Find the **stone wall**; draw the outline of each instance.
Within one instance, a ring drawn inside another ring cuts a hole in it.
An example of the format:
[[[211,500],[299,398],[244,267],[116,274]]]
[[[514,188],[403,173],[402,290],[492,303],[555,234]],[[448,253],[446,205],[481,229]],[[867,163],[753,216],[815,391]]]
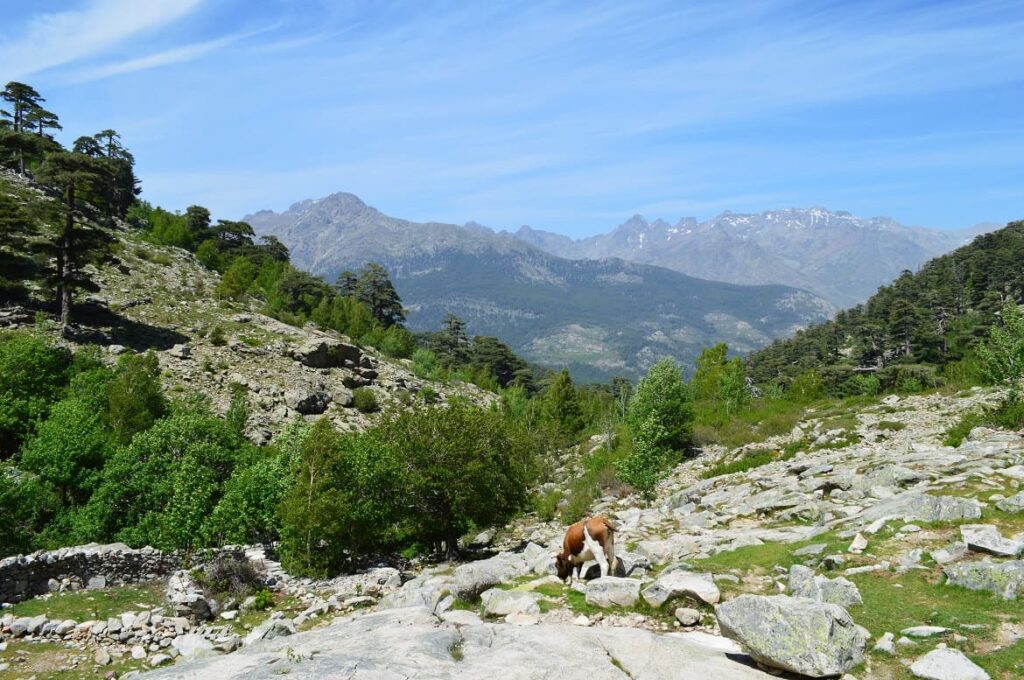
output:
[[[103,545],[91,544],[0,559],[0,602],[14,603],[50,592],[88,588],[97,589],[112,585],[122,585],[148,581],[164,577],[181,567],[182,555],[164,552],[148,547],[136,550],[120,543]]]

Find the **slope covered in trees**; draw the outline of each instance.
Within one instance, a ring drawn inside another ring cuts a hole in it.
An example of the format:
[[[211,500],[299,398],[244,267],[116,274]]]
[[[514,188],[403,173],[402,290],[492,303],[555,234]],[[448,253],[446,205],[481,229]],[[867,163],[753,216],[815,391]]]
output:
[[[916,274],[906,271],[891,284],[883,287],[864,304],[842,311],[831,321],[813,326],[748,356],[749,373],[756,382],[786,385],[809,371],[817,371],[827,391],[834,394],[859,393],[913,381],[927,386],[953,371],[976,371],[973,357],[976,346],[998,319],[1002,308],[1009,303],[1020,303],[1024,297],[1024,221],[1016,221],[999,230],[976,238],[971,244],[926,263]]]

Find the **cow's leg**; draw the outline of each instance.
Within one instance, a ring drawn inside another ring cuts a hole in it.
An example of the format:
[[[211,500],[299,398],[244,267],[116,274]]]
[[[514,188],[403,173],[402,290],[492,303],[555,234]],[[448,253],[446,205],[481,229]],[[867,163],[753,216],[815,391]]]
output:
[[[592,538],[585,525],[584,527],[584,540],[586,547],[592,554],[594,559],[598,564],[601,577],[608,576],[609,570],[609,565],[605,553],[604,548]]]

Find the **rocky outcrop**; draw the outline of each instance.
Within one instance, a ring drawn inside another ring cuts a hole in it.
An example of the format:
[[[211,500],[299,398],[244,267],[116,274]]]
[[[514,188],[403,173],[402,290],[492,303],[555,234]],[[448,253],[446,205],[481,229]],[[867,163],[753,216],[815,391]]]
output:
[[[698,573],[693,573],[685,571],[670,571],[659,576],[657,580],[643,591],[643,597],[646,602],[653,607],[659,607],[669,601],[680,597],[684,597],[707,604],[717,604],[720,599],[720,593],[710,574]]]
[[[726,643],[709,644],[705,638],[654,634],[643,630],[623,628],[591,628],[567,625],[521,626],[487,623],[463,626],[442,621],[422,607],[388,610],[337,620],[325,628],[247,646],[234,654],[200,660],[150,672],[146,677],[155,680],[270,680],[282,677],[304,679],[346,677],[415,677],[421,680],[493,680],[498,677],[513,680],[549,676],[565,680],[620,680],[624,677],[653,680],[678,676],[681,668],[691,677],[721,680],[769,680],[770,675],[728,657],[740,650]]]
[[[1016,539],[1007,539],[1000,534],[998,527],[986,524],[987,525],[962,525],[960,528],[962,540],[970,550],[981,552],[1003,557],[1019,557],[1024,550],[1024,540]]]
[[[840,577],[832,579],[815,574],[814,570],[802,565],[794,565],[789,571],[789,591],[795,597],[807,598],[820,602],[838,605],[844,608],[862,604],[862,598],[855,584],[844,578]]]
[[[841,675],[861,663],[868,636],[842,607],[789,596],[773,596],[743,595],[716,607],[715,613],[723,635],[740,642],[753,658],[764,665],[817,678]]]
[[[362,358],[361,350],[356,346],[331,338],[311,338],[290,350],[291,356],[303,364],[313,368],[336,368],[344,367],[353,368],[359,365]]]
[[[945,566],[944,571],[949,585],[958,586],[973,590],[986,590],[1006,600],[1012,600],[1024,593],[1024,561],[993,562],[988,560],[973,562],[966,562]]]

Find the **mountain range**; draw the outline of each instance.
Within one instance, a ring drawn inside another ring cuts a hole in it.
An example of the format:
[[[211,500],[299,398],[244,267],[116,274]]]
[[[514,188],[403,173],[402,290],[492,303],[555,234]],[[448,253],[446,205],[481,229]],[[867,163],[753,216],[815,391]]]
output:
[[[560,257],[575,259],[592,259],[612,257],[664,267],[700,278],[743,284],[781,284],[808,290],[824,298],[837,307],[847,307],[861,302],[905,270],[915,270],[928,260],[970,242],[976,235],[994,230],[999,226],[986,224],[959,230],[943,230],[906,226],[886,217],[867,218],[817,208],[773,210],[755,214],[726,213],[702,222],[687,216],[673,225],[661,219],[650,221],[637,214],[610,232],[577,240],[524,225],[513,236]]]
[[[409,312],[409,326],[415,330],[435,329],[449,310],[464,319],[471,333],[498,336],[527,358],[538,363],[569,366],[578,379],[601,379],[613,374],[637,376],[661,356],[670,355],[690,365],[701,347],[721,340],[743,353],[827,317],[835,310],[826,300],[805,290],[783,285],[746,286],[692,277],[670,269],[611,258],[575,260],[557,256],[510,234],[496,232],[477,224],[416,223],[384,215],[352,194],[338,193],[321,199],[300,201],[281,213],[266,210],[244,217],[260,235],[275,235],[290,248],[293,263],[333,282],[340,272],[375,260],[386,266]]]

